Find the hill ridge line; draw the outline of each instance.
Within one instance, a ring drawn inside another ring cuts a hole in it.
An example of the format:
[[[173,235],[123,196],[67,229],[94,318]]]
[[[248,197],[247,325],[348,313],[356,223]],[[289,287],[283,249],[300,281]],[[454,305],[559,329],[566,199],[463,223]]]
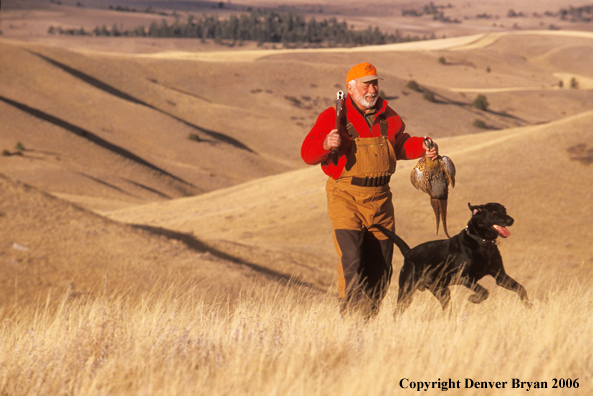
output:
[[[223,197],[234,194],[246,189],[257,188],[264,183],[273,183],[285,178],[290,178],[294,180],[295,176],[302,176],[305,174],[312,173],[306,176],[307,179],[312,179],[316,177],[322,178],[322,182],[327,178],[316,165],[299,169],[287,171],[279,174],[271,175],[251,180],[238,184],[203,193],[198,195],[176,198],[171,199],[163,202],[152,202],[134,205],[121,209],[102,211],[97,211],[102,215],[109,216],[112,214],[123,213],[145,207],[147,208],[155,206],[159,206],[186,201],[203,200],[216,200]],[[306,194],[310,190],[315,190],[324,191],[325,185],[326,184],[320,184],[314,188],[306,191],[302,191],[302,194]],[[248,203],[243,204],[248,206]]]
[[[156,166],[135,154],[129,151],[124,148],[110,142],[91,132],[52,115],[14,100],[0,96],[0,100],[32,116],[50,123],[56,126],[66,130],[95,144],[115,154],[119,155],[140,165],[145,166],[162,174],[190,186],[195,187],[194,185]]]
[[[593,33],[589,32],[566,30],[527,30],[523,31],[509,31],[485,33],[481,34],[482,36],[473,42],[450,49],[454,51],[468,50],[486,47],[498,41],[501,37],[513,35],[549,35],[569,37],[576,37],[593,39]]]
[[[180,122],[217,140],[252,153],[256,153],[243,143],[229,136],[219,132],[209,130],[198,126],[185,120],[126,93],[96,78],[60,62],[33,51],[28,50],[31,54],[35,55],[76,78],[98,89],[109,94],[138,105],[144,106],[152,110],[159,112]]]
[[[522,136],[535,133],[544,128],[556,125],[560,125],[573,122],[576,120],[583,118],[593,117],[593,110],[592,110],[581,113],[557,120],[542,124],[511,128],[500,131],[485,132],[480,134],[479,136],[487,135],[489,137],[495,135],[502,134],[498,137],[493,137],[483,143],[474,145],[465,148],[448,150],[448,153],[455,155],[461,154],[483,149],[483,148],[495,145],[521,135]],[[439,139],[447,142],[462,138],[468,135],[458,136]]]
[[[158,59],[181,59],[199,61],[222,62],[230,61],[239,62],[252,62],[264,57],[278,55],[305,53],[330,53],[383,52],[412,51],[465,50],[485,47],[495,42],[503,36],[518,35],[550,35],[587,38],[593,39],[593,33],[573,30],[560,30],[556,31],[546,30],[527,30],[523,31],[515,31],[480,33],[468,35],[400,43],[342,48],[310,48],[288,49],[265,49],[230,51],[226,50],[197,52],[170,50],[152,53],[123,53],[82,49],[74,49],[75,53],[98,54],[106,56],[147,58]]]

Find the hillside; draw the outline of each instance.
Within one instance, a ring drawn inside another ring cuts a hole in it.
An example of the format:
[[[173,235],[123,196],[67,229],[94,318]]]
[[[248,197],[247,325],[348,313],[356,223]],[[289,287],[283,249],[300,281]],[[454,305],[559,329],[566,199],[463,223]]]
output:
[[[501,246],[507,267],[514,273],[521,271],[526,279],[533,279],[541,272],[552,271],[563,276],[591,276],[590,265],[593,259],[593,251],[588,241],[593,237],[592,212],[593,193],[589,187],[593,180],[591,173],[591,146],[593,111],[545,125],[440,139],[441,151],[454,160],[457,168],[457,183],[450,196],[448,222],[450,232],[459,232],[469,220],[468,203],[501,202],[516,220],[511,237]],[[142,206],[106,213],[108,217],[123,222],[172,229],[205,238],[238,254],[248,246],[252,249],[273,248],[280,253],[305,255],[309,258],[301,262],[303,266],[332,267],[335,256],[329,221],[326,212],[324,186],[325,178],[318,166],[267,178],[195,197]],[[400,162],[393,184],[397,232],[411,245],[435,238],[434,218],[428,197],[414,189],[409,181],[409,172],[416,161]],[[395,263],[402,261],[396,256]]]
[[[19,141],[26,149],[23,156],[2,159],[8,172],[48,191],[91,198],[102,197],[116,201],[138,202],[193,195],[250,178],[261,176],[286,169],[283,165],[263,158],[246,145],[223,133],[204,127],[199,112],[184,118],[176,112],[178,97],[200,102],[199,98],[161,87],[134,68],[122,67],[106,60],[98,63],[76,53],[54,48],[25,48],[2,43],[2,57],[0,106],[4,115],[0,144],[10,151]],[[189,140],[192,133],[201,141]],[[221,157],[233,158],[223,163]]]
[[[299,157],[300,142],[324,107],[331,105],[337,89],[344,89],[343,75],[352,64],[368,59],[377,65],[384,80],[381,87],[390,104],[401,114],[411,134],[437,138],[485,132],[473,125],[477,119],[491,130],[544,123],[586,111],[592,107],[591,72],[584,65],[592,63],[593,34],[587,33],[518,32],[512,33],[343,50],[200,52],[133,54],[79,50],[7,40],[1,40],[0,105],[4,119],[0,127],[0,148],[12,153],[19,142],[25,149],[20,156],[1,157],[0,172],[92,209],[105,210],[197,194],[304,167]],[[470,105],[481,92],[490,104],[486,112]],[[406,87],[410,79],[420,84],[420,93]],[[424,100],[422,91],[434,92],[435,102]],[[571,89],[569,83],[573,78],[580,83],[579,89]]]
[[[0,280],[0,303],[5,311],[14,303],[28,305],[37,302],[43,303],[50,292],[56,295],[68,294],[73,298],[93,298],[115,292],[135,299],[175,283],[178,293],[184,293],[184,288],[212,289],[211,299],[234,299],[239,293],[256,285],[260,286],[301,280],[290,274],[233,256],[219,250],[193,235],[153,227],[131,226],[112,221],[26,185],[13,182],[0,174],[0,266],[2,273]]]
[[[3,262],[2,301],[32,302],[39,292],[69,290],[76,296],[95,295],[106,289],[123,289],[132,294],[143,294],[163,283],[184,279],[189,286],[201,283],[217,286],[212,296],[231,296],[253,283],[285,282],[291,278],[313,290],[332,290],[335,262],[330,226],[325,210],[324,177],[317,166],[265,178],[194,197],[176,199],[104,213],[110,220],[30,187],[2,178],[0,213],[2,224],[0,234]],[[543,279],[586,280],[592,278],[593,252],[588,242],[593,237],[591,207],[591,145],[592,133],[589,126],[593,119],[593,112],[589,112],[545,125],[441,139],[441,150],[455,161],[458,171],[457,184],[449,199],[449,230],[454,233],[463,228],[469,217],[467,202],[476,204],[494,201],[503,203],[516,221],[511,230],[512,235],[501,246],[507,270],[521,280],[535,298],[544,298],[546,291],[533,288]],[[392,184],[395,194],[398,233],[412,245],[434,238],[434,218],[426,196],[412,188],[408,176],[414,161],[400,163]],[[399,268],[401,260],[396,254],[394,265]]]

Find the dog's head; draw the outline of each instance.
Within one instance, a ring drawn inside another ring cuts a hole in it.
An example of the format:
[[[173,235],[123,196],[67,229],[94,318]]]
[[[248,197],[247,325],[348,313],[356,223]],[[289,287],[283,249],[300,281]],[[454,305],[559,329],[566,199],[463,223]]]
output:
[[[499,236],[505,238],[509,236],[510,234],[506,227],[510,226],[514,223],[514,219],[506,213],[506,209],[503,205],[496,203],[489,203],[482,205],[473,206],[468,202],[469,209],[472,211],[472,217],[468,224],[479,236],[485,239],[494,239]]]

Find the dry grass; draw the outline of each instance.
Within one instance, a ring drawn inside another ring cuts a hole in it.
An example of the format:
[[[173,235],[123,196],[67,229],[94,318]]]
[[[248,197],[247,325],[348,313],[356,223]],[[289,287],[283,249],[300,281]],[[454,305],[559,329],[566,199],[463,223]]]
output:
[[[547,394],[586,394],[591,391],[591,374],[593,370],[593,347],[589,341],[593,326],[592,291],[576,279],[561,285],[547,277],[538,286],[549,291],[531,310],[525,309],[513,293],[497,289],[486,302],[476,307],[466,302],[468,291],[454,287],[453,309],[449,315],[443,314],[434,298],[425,293],[419,294],[409,311],[395,323],[392,316],[394,292],[390,294],[379,316],[368,324],[356,317],[341,318],[332,294],[310,294],[296,287],[257,288],[245,293],[233,305],[228,301],[212,301],[213,285],[202,284],[180,295],[174,283],[168,290],[153,291],[136,300],[109,291],[94,300],[59,298],[55,309],[49,296],[45,308],[24,310],[4,319],[1,334],[0,393],[14,395],[66,394],[75,395],[152,394],[181,395],[394,395],[413,382],[457,381],[466,394],[498,394],[501,390],[465,389],[467,378],[477,381],[506,382],[505,389],[512,389],[514,380],[547,382]],[[579,380],[579,389],[552,389],[554,378]]]

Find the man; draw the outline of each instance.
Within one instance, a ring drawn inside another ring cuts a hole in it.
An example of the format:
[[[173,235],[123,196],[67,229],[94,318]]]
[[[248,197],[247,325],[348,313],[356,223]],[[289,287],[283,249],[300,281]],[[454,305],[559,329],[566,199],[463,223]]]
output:
[[[348,93],[340,121],[340,127],[336,129],[336,108],[330,107],[321,114],[302,144],[301,156],[308,165],[320,164],[324,172],[329,176],[326,186],[328,213],[334,229],[334,242],[340,259],[337,278],[342,312],[352,309],[360,310],[367,317],[376,314],[389,286],[392,272],[393,243],[372,225],[379,224],[395,232],[394,211],[389,183],[390,177],[395,171],[397,160],[419,158],[425,154],[433,158],[439,154],[436,144],[431,150],[423,144],[424,137],[412,137],[404,131],[405,125],[397,114],[379,94],[379,78],[375,67],[367,62],[355,66],[348,72],[346,80]],[[338,159],[336,166],[331,159],[331,150],[337,147]]]

